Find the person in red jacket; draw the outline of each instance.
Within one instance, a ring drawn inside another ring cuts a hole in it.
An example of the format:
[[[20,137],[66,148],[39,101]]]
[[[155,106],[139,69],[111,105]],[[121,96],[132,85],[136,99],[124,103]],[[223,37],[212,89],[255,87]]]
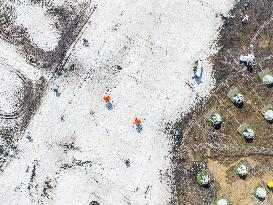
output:
[[[136,129],[139,134],[143,129],[141,122],[141,120],[137,118],[135,118],[134,123],[136,125]]]
[[[111,97],[107,95],[108,96],[104,96],[103,99],[105,102],[105,103],[109,103],[111,101]]]
[[[134,124],[137,126],[141,125],[141,120],[137,118],[135,118]]]

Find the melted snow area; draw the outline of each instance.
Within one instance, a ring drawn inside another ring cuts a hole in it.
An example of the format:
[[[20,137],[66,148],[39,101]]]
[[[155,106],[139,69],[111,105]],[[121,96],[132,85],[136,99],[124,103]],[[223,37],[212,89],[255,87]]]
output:
[[[0,176],[0,204],[34,204],[79,205],[88,204],[92,201],[97,201],[102,205],[166,205],[172,197],[170,183],[171,177],[167,177],[171,172],[171,159],[172,139],[164,133],[165,123],[173,122],[203,97],[207,96],[214,85],[211,66],[205,59],[214,52],[210,47],[217,36],[217,31],[221,24],[221,19],[215,15],[221,12],[225,15],[232,6],[233,0],[192,0],[188,1],[146,0],[139,1],[117,0],[110,1],[99,0],[97,9],[90,19],[80,39],[71,50],[67,67],[75,62],[79,75],[71,75],[55,80],[46,94],[40,107],[27,129],[34,141],[30,143],[24,136],[19,143],[19,153]],[[52,28],[50,23],[39,25],[36,20],[44,22],[45,18],[37,19],[37,9],[34,18],[26,17],[24,25],[31,25],[33,21],[38,26],[33,34],[36,44],[44,47],[45,41],[37,30],[48,31]],[[202,59],[204,68],[203,81],[198,84],[193,78],[192,64],[198,59]],[[107,94],[112,97],[113,109],[108,111],[102,99]],[[133,125],[134,117],[142,119],[143,131],[139,134]],[[83,47],[83,37],[89,41],[89,47]],[[58,98],[52,89],[58,88],[61,94]],[[125,166],[124,160],[130,159],[130,167]],[[65,144],[73,145],[69,150]],[[34,14],[28,10],[30,17]]]
[[[41,7],[37,5],[24,2],[24,3],[14,5],[16,16],[16,17],[15,21],[17,25],[22,26],[26,29],[30,37],[34,44],[45,51],[50,51],[55,49],[58,44],[59,38],[60,38],[60,34],[58,30],[54,27],[54,21],[46,14],[46,10]]]
[[[24,95],[24,86],[21,78],[14,72],[12,72],[8,66],[4,64],[0,63],[0,68],[1,72],[0,79],[0,97],[1,95],[0,102],[0,114],[3,115],[11,115],[15,112],[20,108],[20,104]]]

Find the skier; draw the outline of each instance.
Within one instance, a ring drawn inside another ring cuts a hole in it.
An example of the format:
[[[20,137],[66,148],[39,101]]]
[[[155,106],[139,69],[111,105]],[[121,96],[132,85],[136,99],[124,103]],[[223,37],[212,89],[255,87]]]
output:
[[[29,132],[28,133],[26,137],[29,141],[29,142],[33,142],[33,140]]]
[[[124,160],[124,162],[127,168],[131,167],[130,166],[130,161],[131,160],[128,159]]]
[[[59,91],[59,86],[58,86],[52,90],[54,91],[52,92],[55,92],[55,94],[58,98],[61,94]]]
[[[175,132],[175,138],[177,141],[181,139],[182,135],[182,134],[180,130],[176,129]]]
[[[107,95],[108,96],[104,96],[103,99],[106,104],[106,106],[108,110],[112,110],[113,108],[113,106],[111,102],[111,97]]]
[[[194,76],[193,78],[197,78],[197,73],[198,65],[198,61],[199,60],[195,61],[193,68]]]
[[[83,41],[83,46],[85,47],[89,47],[89,43],[87,39],[84,38]]]

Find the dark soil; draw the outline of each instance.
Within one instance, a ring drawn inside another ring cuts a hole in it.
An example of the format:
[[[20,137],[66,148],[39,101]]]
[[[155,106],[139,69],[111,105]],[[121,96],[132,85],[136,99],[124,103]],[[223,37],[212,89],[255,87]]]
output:
[[[218,189],[217,178],[209,189],[199,188],[195,179],[197,167],[202,165],[206,168],[206,160],[211,159],[216,160],[221,163],[227,165],[237,160],[242,157],[251,157],[259,162],[261,165],[266,163],[269,169],[256,168],[260,174],[269,172],[273,167],[273,125],[266,122],[261,115],[260,109],[264,106],[269,104],[273,104],[273,89],[264,86],[259,78],[258,73],[262,70],[269,69],[273,70],[273,27],[273,1],[269,0],[262,0],[260,1],[251,1],[251,5],[244,7],[244,1],[240,1],[231,12],[231,18],[223,17],[224,24],[220,32],[220,37],[218,40],[219,52],[215,55],[211,57],[211,61],[214,65],[214,76],[216,80],[216,86],[210,98],[201,102],[197,108],[185,116],[173,127],[169,126],[168,129],[172,134],[174,129],[180,129],[183,134],[181,139],[177,142],[173,152],[174,153],[173,162],[177,165],[174,172],[176,188],[173,193],[177,196],[177,204],[190,205],[210,204],[216,199]],[[212,108],[215,108],[223,116],[223,124],[219,130],[215,130],[204,118],[205,114]],[[227,96],[228,91],[235,85],[245,97],[245,105],[240,109],[235,107],[230,101]],[[237,132],[238,127],[245,122],[250,125],[255,132],[255,137],[252,143],[247,143]],[[244,65],[239,63],[239,55],[246,55],[254,52],[256,61],[252,71],[246,69]],[[249,15],[249,21],[243,26],[240,17],[243,13]]]

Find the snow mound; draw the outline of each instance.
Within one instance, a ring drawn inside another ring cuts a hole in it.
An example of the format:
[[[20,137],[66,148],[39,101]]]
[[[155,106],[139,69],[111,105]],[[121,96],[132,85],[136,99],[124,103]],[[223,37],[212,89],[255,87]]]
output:
[[[243,133],[244,136],[248,139],[252,139],[254,136],[254,131],[252,129],[248,128],[249,129],[246,129]]]
[[[5,115],[11,115],[15,112],[21,107],[19,106],[21,101],[24,96],[24,92],[22,92],[24,89],[23,81],[22,80],[16,73],[11,71],[11,70],[6,68],[5,65],[0,64],[1,73],[0,78],[0,114]]]
[[[248,173],[248,170],[246,166],[245,165],[241,165],[239,166],[238,166],[237,170],[239,175],[244,176]]]
[[[28,34],[29,34],[31,39],[37,46],[45,51],[51,51],[55,49],[58,44],[58,42],[60,38],[60,33],[54,26],[54,21],[46,14],[46,10],[39,6],[38,5],[23,3],[24,4],[19,4],[15,5],[16,16],[15,23],[20,26],[22,26],[27,29]]]
[[[265,199],[267,196],[266,190],[264,188],[260,187],[256,190],[256,196],[260,199]]]

